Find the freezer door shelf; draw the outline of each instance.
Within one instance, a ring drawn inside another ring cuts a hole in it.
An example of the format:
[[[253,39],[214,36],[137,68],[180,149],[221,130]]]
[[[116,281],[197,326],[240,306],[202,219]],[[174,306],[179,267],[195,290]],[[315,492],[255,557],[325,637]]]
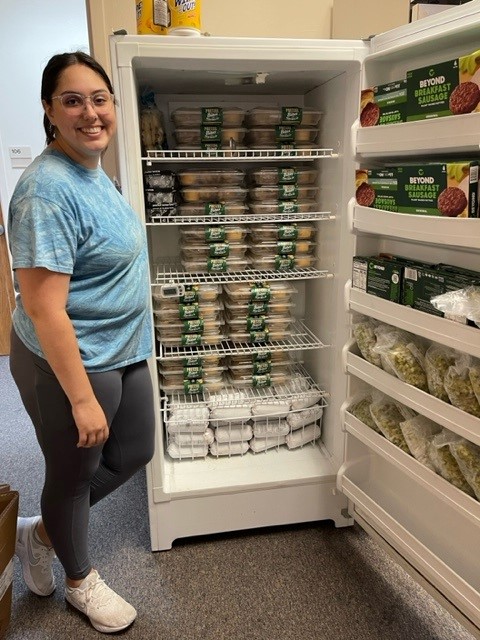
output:
[[[434,154],[473,154],[478,155],[480,143],[480,113],[472,113],[425,120],[363,128],[357,125],[356,132],[356,153],[362,158],[390,157],[413,157],[416,153],[422,156]]]
[[[460,323],[437,316],[432,315],[392,302],[383,299],[353,288],[349,282],[348,289],[349,306],[352,310],[423,337],[434,342],[442,344],[480,358],[480,328],[466,326]]]
[[[347,461],[339,474],[338,487],[351,500],[350,513],[361,524],[365,523],[391,547],[433,587],[433,596],[437,591],[452,605],[448,608],[463,622],[470,621],[469,630],[479,632],[480,618],[480,556],[477,551],[480,529],[477,518],[472,518],[472,513],[462,511],[449,503],[433,483],[431,488],[427,482],[419,482],[416,474],[407,472],[396,464],[392,464],[387,455],[366,445],[354,435],[347,434]]]
[[[471,249],[480,249],[480,220],[475,218],[468,218],[458,219],[406,214],[399,213],[365,207],[356,204],[353,198],[349,205],[352,209],[351,218],[352,222],[351,227],[355,232],[386,236],[391,238],[411,240],[424,243],[459,247]]]
[[[346,359],[347,372],[402,403],[428,418],[474,443],[480,446],[480,419],[440,400],[429,394],[403,382],[368,362],[355,353],[349,352]]]

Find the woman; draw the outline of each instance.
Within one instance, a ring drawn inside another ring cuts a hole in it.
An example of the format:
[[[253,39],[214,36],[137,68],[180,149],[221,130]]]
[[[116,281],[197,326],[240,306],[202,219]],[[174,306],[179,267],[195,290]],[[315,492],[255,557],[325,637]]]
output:
[[[88,616],[95,629],[108,633],[127,628],[136,617],[136,610],[105,584],[90,563],[87,544],[89,508],[118,487],[152,458],[154,445],[154,422],[151,384],[146,359],[151,354],[152,342],[148,306],[149,289],[145,236],[139,220],[100,167],[100,159],[115,132],[116,118],[112,84],[102,67],[88,55],[80,52],[52,56],[44,71],[41,90],[47,146],[22,175],[12,197],[9,214],[9,237],[17,296],[14,314],[10,360],[12,373],[32,422],[45,460],[45,480],[41,500],[41,516],[19,519],[16,549],[28,587],[38,595],[49,596],[55,588],[52,563],[56,554],[66,573],[65,600]]]

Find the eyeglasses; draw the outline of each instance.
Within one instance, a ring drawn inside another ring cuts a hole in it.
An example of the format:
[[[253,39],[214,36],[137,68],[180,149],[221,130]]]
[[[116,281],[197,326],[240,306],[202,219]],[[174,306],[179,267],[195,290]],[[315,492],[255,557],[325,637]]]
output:
[[[71,92],[66,92],[52,97],[52,100],[59,100],[63,108],[69,113],[73,115],[80,115],[84,110],[88,100],[95,112],[99,114],[106,114],[111,110],[114,98],[113,94],[112,94],[107,91],[101,90],[89,96],[85,96],[82,94]]]

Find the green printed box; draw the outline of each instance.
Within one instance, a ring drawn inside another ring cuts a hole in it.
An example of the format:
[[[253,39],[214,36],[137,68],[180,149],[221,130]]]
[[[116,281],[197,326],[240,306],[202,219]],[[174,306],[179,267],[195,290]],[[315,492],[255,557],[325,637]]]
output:
[[[361,92],[360,116],[360,123],[362,127],[392,124],[406,121],[407,93],[407,84],[406,79],[396,81],[372,87]]]
[[[407,107],[406,120],[411,121],[471,113],[479,110],[480,90],[477,71],[480,67],[480,51],[478,50],[467,55],[451,60],[408,71],[406,76],[407,82]]]
[[[460,161],[437,162],[418,164],[407,164],[395,167],[398,184],[397,201],[398,212],[423,215],[463,218],[478,218],[479,161]]]
[[[401,298],[401,293],[402,275],[404,267],[402,264],[388,259],[375,256],[368,257],[356,256],[353,258],[352,279],[352,287],[378,297],[394,302],[400,302]]]
[[[397,211],[397,197],[398,183],[396,169],[389,168],[383,169],[360,169],[356,171],[356,200],[359,205],[389,211]]]

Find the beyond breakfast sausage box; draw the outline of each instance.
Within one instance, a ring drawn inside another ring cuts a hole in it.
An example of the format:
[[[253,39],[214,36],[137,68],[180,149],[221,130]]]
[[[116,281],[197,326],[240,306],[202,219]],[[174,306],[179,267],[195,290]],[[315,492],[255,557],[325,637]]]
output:
[[[479,161],[465,161],[459,160],[444,162],[428,162],[420,164],[407,164],[394,167],[397,179],[398,187],[396,196],[398,212],[425,215],[461,218],[478,218],[478,210]]]
[[[407,84],[405,79],[380,85],[361,91],[360,118],[360,123],[362,127],[391,124],[401,122],[405,122],[406,118],[407,94]]]
[[[398,182],[395,168],[386,168],[382,169],[360,169],[356,171],[356,199],[358,204],[362,206],[385,210],[394,212],[398,210],[397,199]]]
[[[480,50],[453,60],[447,61],[408,71],[406,76],[407,80],[407,96],[406,121],[420,120],[452,115],[467,114],[480,110]]]

